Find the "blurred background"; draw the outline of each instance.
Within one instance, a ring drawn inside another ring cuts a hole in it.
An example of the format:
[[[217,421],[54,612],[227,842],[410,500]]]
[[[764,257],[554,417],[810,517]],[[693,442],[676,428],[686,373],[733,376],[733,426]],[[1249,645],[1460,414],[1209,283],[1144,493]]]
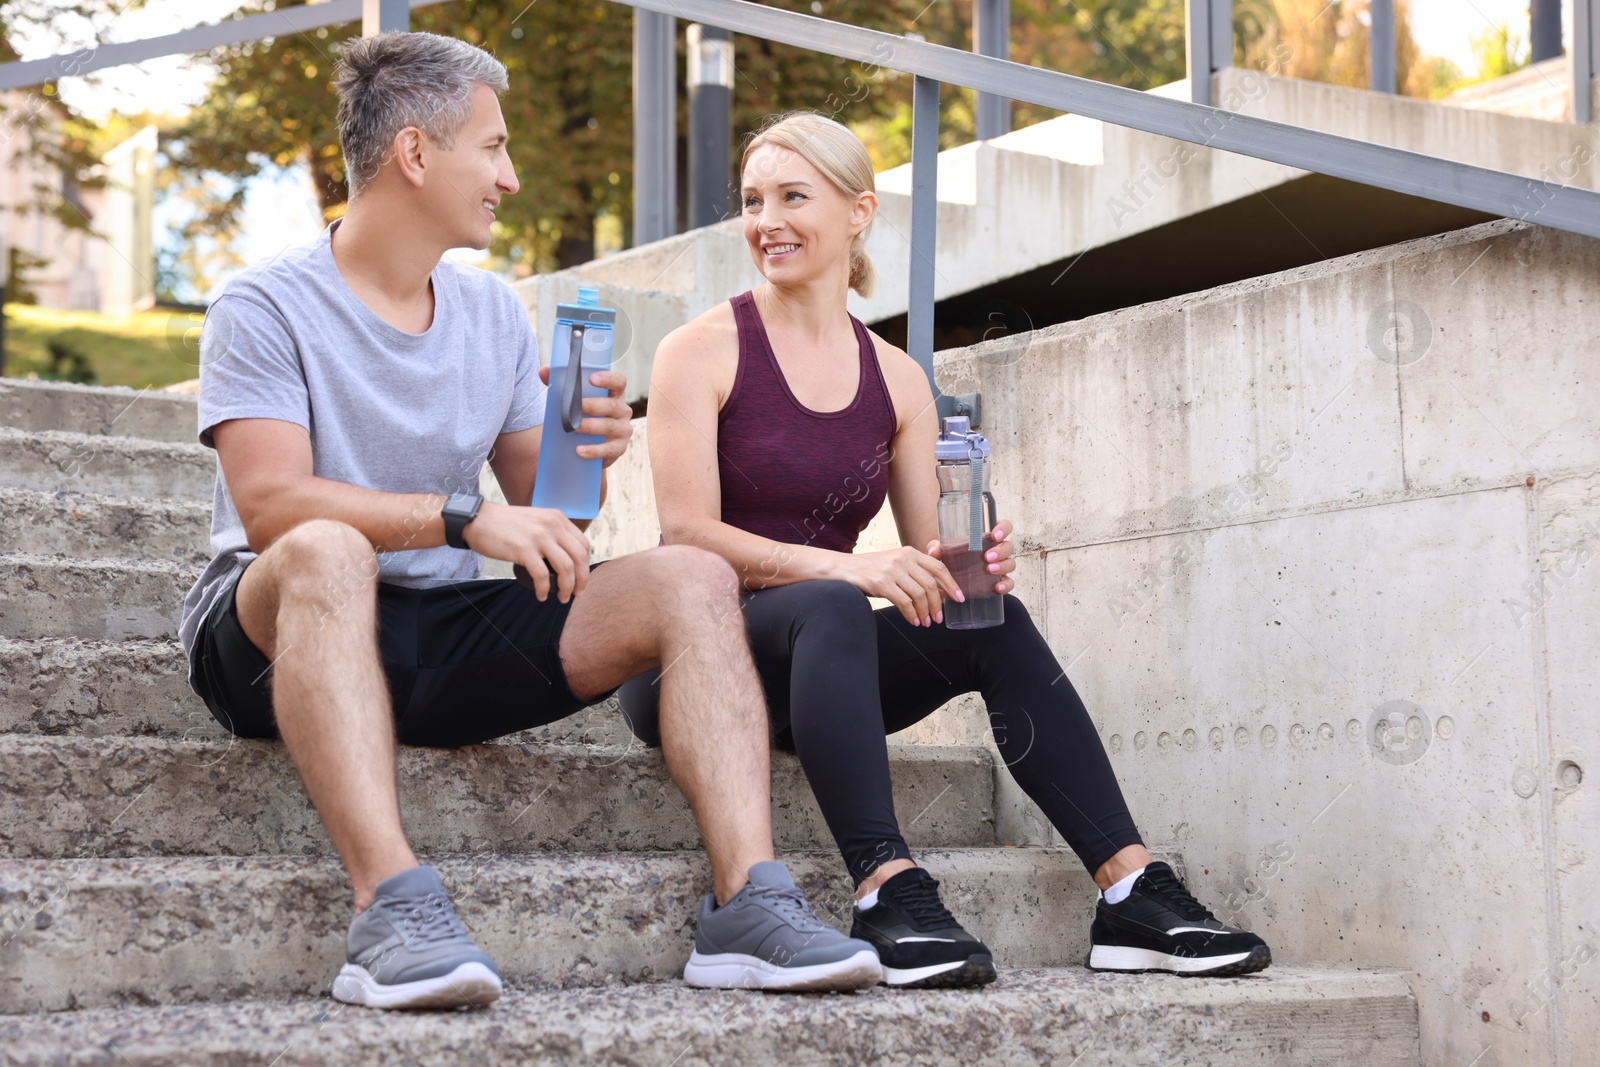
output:
[[[198,316],[222,284],[241,267],[309,238],[342,211],[346,195],[330,82],[337,45],[361,28],[358,23],[201,54],[160,59],[0,95],[0,155],[6,163],[0,201],[7,302],[5,375],[159,387],[192,377],[192,364],[174,357],[174,314]],[[632,11],[604,0],[457,0],[414,11],[412,28],[460,37],[494,51],[510,67],[512,91],[503,103],[522,191],[504,206],[488,253],[463,251],[459,257],[512,279],[587,262],[632,245]],[[1011,59],[1138,89],[1152,89],[1185,76],[1182,0],[1013,0]],[[872,75],[870,90],[840,96],[842,62],[742,37],[735,40],[734,131],[742,135],[768,114],[794,108],[820,109],[851,125],[871,148],[880,171],[909,160],[911,78],[884,70]],[[1400,93],[1425,99],[1470,98],[1471,87],[1528,65],[1528,0],[1396,0],[1396,75]],[[0,61],[46,57],[292,5],[228,0],[14,0],[0,7]],[[1235,0],[1235,66],[1265,70],[1277,53],[1291,56],[1278,75],[1356,87],[1368,85],[1368,0]],[[972,3],[917,0],[772,0],[778,6],[962,48],[972,46]],[[940,133],[947,148],[973,139],[973,93],[946,92]],[[1013,104],[1016,129],[1054,116],[1044,109]]]

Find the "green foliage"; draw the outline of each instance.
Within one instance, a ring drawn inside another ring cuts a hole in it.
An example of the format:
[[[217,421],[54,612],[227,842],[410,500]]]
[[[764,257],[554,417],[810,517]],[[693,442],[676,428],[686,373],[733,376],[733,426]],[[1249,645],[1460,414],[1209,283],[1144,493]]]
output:
[[[88,311],[66,311],[9,303],[5,305],[6,375],[16,377],[58,378],[74,372],[92,374],[99,384],[160,387],[195,378],[199,373],[181,339],[198,323],[198,317],[166,307],[127,316],[110,316]]]
[[[48,266],[48,260],[20,248],[13,246],[6,249],[7,254],[5,269],[5,297],[7,301],[31,305],[37,303],[37,296],[28,281],[27,273]]]
[[[1365,0],[1234,0],[1235,64],[1284,76],[1356,88],[1368,88],[1370,81],[1369,3]],[[1411,31],[1410,0],[1394,0],[1395,72],[1400,93],[1434,100],[1459,86],[1459,71],[1450,62],[1422,54]]]
[[[1067,28],[1087,45],[1087,53],[1070,72],[1092,79],[1140,89],[1154,88],[1183,78],[1186,70],[1184,6],[1181,0],[1059,0],[1046,4],[1017,3],[1013,10],[1013,21],[1027,23],[1037,35],[1049,35],[1055,27]],[[1034,59],[1013,56],[1024,62],[1034,63]]]
[[[1530,43],[1527,37],[1514,31],[1504,22],[1484,30],[1473,37],[1471,47],[1479,69],[1474,83],[1492,80],[1515,72],[1527,66],[1530,60]]]
[[[1406,93],[1430,100],[1438,100],[1449,95],[1466,84],[1468,80],[1454,62],[1444,58],[1423,56],[1406,85]]]
[[[46,341],[46,348],[50,356],[50,366],[48,371],[38,374],[41,379],[72,382],[84,384],[96,384],[98,380],[88,355],[66,336],[57,336]]]

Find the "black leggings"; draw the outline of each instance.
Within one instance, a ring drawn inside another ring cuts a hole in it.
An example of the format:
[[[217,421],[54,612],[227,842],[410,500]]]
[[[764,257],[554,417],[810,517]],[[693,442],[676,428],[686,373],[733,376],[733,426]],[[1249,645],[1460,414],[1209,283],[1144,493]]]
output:
[[[852,876],[858,883],[884,862],[910,856],[894,814],[885,736],[915,724],[958,695],[975,691],[983,695],[999,753],[1016,781],[1066,839],[1091,874],[1120,849],[1142,842],[1086,709],[1020,601],[1006,595],[1004,625],[976,630],[912,627],[894,607],[873,611],[865,595],[844,581],[813,580],[745,594],[744,611],[755,663],[765,688],[775,745],[796,752]],[[632,732],[648,744],[659,745],[656,671],[627,682],[619,693]]]

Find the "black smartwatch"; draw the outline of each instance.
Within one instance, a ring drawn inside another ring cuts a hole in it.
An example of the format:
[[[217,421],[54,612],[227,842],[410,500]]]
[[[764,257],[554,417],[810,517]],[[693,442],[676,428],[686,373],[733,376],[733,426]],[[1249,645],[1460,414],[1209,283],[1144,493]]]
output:
[[[477,494],[460,492],[450,494],[442,510],[447,545],[453,548],[462,549],[469,548],[463,537],[464,529],[477,515],[483,502],[483,497]]]

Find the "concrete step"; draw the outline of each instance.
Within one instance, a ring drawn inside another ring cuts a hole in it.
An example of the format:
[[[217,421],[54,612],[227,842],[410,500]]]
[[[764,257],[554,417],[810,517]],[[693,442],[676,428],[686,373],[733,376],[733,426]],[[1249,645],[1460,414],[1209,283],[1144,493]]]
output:
[[[1114,1067],[1180,1063],[1197,1067],[1362,1065],[1366,1067],[1415,1067],[1421,1063],[1416,1003],[1404,979],[1395,973],[1337,968],[1277,966],[1247,979],[1206,981],[1159,975],[1102,975],[1079,968],[1005,970],[997,983],[980,991],[874,990],[842,996],[792,996],[697,990],[672,982],[593,989],[514,989],[486,1010],[463,1013],[386,1013],[350,1007],[322,997],[276,1001],[243,999],[217,1005],[77,1011],[0,1020],[0,1064],[112,1063],[132,1067],[240,1067],[473,1063],[478,1066],[585,1063],[653,1067],[783,1063],[792,1067],[863,1063],[1081,1064]]]
[[[344,938],[352,912],[347,880],[333,858],[276,856],[102,860],[0,860],[0,1014],[123,1005],[149,1005],[325,993],[344,958]],[[699,901],[710,885],[706,861],[698,852],[434,856],[464,921],[511,981],[574,986],[675,978],[687,958]],[[943,883],[942,896],[955,915],[991,946],[1001,966],[1066,966],[1083,960],[1095,898],[1093,883],[1072,853],[1061,848],[926,850],[918,858]],[[854,893],[837,852],[819,850],[781,855],[823,919],[845,927]]]
[[[222,740],[228,736],[188,687],[186,659],[176,640],[88,641],[59,638],[20,640],[0,638],[0,733],[86,736],[155,736],[196,740]],[[626,745],[631,738],[613,698],[554,724],[508,736],[505,741],[519,743],[557,742],[596,745]]]
[[[26,431],[65,431],[74,433],[119,436],[185,444],[197,441],[197,397],[154,389],[136,390],[123,387],[100,387],[10,379],[0,380],[0,425]]]
[[[162,560],[75,559],[33,555],[0,555],[0,633],[13,639],[68,638],[99,640],[166,638],[176,637],[183,599],[202,569],[198,565]]]
[[[197,502],[109,497],[63,491],[52,492],[0,487],[0,543],[10,553],[112,558],[146,558],[200,564],[209,560],[210,505]]]
[[[165,443],[132,438],[53,431],[28,431],[0,427],[0,485],[45,491],[210,501],[214,489],[215,453],[199,444]]]
[[[21,640],[0,636],[0,733],[25,733],[97,735],[156,735],[176,737],[219,738],[225,734],[186,683],[187,668],[181,645],[174,639],[139,641],[87,641],[59,638]],[[0,589],[4,588],[4,572],[0,570]]]
[[[69,738],[10,735],[0,739],[0,855],[40,857],[159,855],[333,855],[333,849],[281,743],[260,741],[176,741],[163,738]],[[490,744],[452,750],[408,748],[399,753],[401,809],[413,846],[431,852],[525,853],[544,850],[693,850],[700,844],[690,811],[668,775],[659,751],[642,747]],[[993,763],[986,748],[898,745],[890,749],[897,810],[912,846],[970,847],[995,845]],[[780,848],[830,848],[834,845],[796,757],[775,753],[772,776],[774,825]]]

